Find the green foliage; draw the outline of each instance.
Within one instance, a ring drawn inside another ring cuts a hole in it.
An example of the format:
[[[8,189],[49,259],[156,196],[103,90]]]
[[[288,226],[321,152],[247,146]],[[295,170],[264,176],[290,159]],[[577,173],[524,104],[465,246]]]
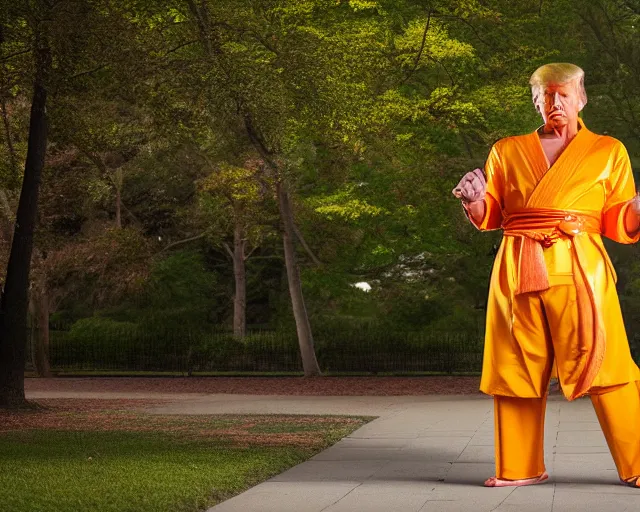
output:
[[[274,188],[280,180],[291,193],[296,224],[321,267],[298,245],[305,294],[316,328],[334,320],[344,326],[384,317],[386,328],[441,332],[451,325],[474,336],[483,317],[489,272],[499,233],[478,233],[469,225],[450,192],[461,175],[483,164],[490,146],[501,137],[529,132],[542,122],[532,105],[527,78],[538,65],[551,61],[569,61],[584,66],[589,102],[583,115],[590,128],[622,139],[636,163],[640,146],[640,112],[638,35],[639,11],[633,2],[526,2],[459,0],[454,2],[401,0],[145,1],[124,2],[60,0],[43,19],[51,20],[54,70],[50,79],[50,146],[36,244],[44,252],[53,313],[70,321],[87,316],[144,326],[146,334],[181,325],[230,325],[234,284],[233,267],[227,251],[236,236],[247,244],[248,319],[263,326],[290,328],[292,324]],[[27,6],[7,6],[0,55],[0,114],[0,186],[15,209],[26,145],[33,71],[32,32]],[[619,289],[630,332],[640,331],[636,252],[612,248],[620,274]],[[234,340],[191,343],[192,350],[232,354]],[[116,194],[120,194],[123,230],[115,226]],[[352,286],[362,280],[373,286],[368,295]],[[114,327],[91,320],[108,332]]]
[[[150,307],[159,312],[172,308],[207,308],[210,304],[212,293],[215,288],[216,282],[215,274],[206,269],[202,256],[198,253],[182,251],[174,253],[164,259],[157,261],[152,268],[149,279],[146,285],[146,297]]]
[[[93,308],[97,308],[116,303],[131,294],[138,292],[148,272],[150,249],[150,241],[135,229],[108,229],[101,230],[98,235],[69,243],[51,254],[47,259],[47,276],[48,286],[53,290],[61,306],[74,309],[79,301]]]
[[[66,336],[68,342],[74,344],[82,345],[93,339],[105,337],[112,339],[122,337],[136,335],[137,325],[131,322],[120,322],[108,318],[96,317],[92,317],[79,320],[75,322]]]
[[[333,194],[322,197],[315,196],[308,201],[308,204],[315,212],[324,216],[329,220],[340,219],[344,221],[358,221],[362,216],[375,217],[390,213],[382,208],[370,204],[365,200],[354,197],[354,191],[355,187],[352,185],[344,189]]]
[[[141,285],[138,292],[124,298],[122,303],[99,312],[103,316],[128,323],[135,323],[143,334],[150,337],[157,333],[158,337],[165,337],[166,332],[180,332],[195,331],[206,328],[217,307],[216,296],[217,275],[206,268],[202,255],[194,251],[181,251],[170,254],[165,258],[156,258],[151,266],[148,277]]]

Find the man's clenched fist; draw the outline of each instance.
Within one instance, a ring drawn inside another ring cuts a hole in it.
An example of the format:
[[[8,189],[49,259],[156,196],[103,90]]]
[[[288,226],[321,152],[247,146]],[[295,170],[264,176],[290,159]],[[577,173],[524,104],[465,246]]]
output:
[[[636,235],[640,229],[640,194],[637,193],[635,197],[628,202],[629,206],[626,213],[625,218],[625,228],[628,234],[632,237]]]
[[[483,171],[480,169],[476,169],[466,174],[452,192],[454,196],[465,202],[469,202],[469,203],[483,200],[485,198],[486,190],[486,182]]]
[[[637,193],[635,197],[630,201],[631,205],[631,208],[636,215],[640,217],[640,194]]]

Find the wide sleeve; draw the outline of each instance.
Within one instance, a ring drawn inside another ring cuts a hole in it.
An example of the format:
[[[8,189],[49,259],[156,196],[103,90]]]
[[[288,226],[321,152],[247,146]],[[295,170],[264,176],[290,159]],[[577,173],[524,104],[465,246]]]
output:
[[[482,222],[478,223],[467,213],[469,220],[481,231],[498,229],[502,226],[503,213],[504,170],[500,159],[498,143],[492,147],[484,167],[484,171],[487,183],[487,187],[485,199],[485,214]]]
[[[605,236],[620,243],[629,244],[637,242],[640,238],[640,231],[631,237],[625,227],[625,217],[630,201],[636,194],[635,184],[630,161],[626,148],[620,142],[609,178],[608,192],[602,216],[602,231]]]

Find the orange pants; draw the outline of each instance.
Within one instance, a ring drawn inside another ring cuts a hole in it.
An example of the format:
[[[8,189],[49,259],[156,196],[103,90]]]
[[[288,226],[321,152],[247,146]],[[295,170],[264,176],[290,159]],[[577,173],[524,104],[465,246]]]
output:
[[[539,398],[525,398],[494,396],[496,473],[497,478],[512,480],[530,478],[541,475],[545,471],[544,458],[544,420],[546,405],[546,396]],[[632,382],[627,384],[592,390],[591,399],[597,416],[621,479],[626,479],[640,475],[640,399],[640,383]]]

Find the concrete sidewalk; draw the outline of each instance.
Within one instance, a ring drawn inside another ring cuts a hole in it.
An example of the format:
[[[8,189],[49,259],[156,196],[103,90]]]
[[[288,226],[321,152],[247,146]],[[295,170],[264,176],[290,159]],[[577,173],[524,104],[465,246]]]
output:
[[[546,462],[551,478],[547,483],[532,487],[487,489],[481,486],[484,479],[494,474],[493,421],[493,400],[477,397],[234,397],[215,396],[198,399],[195,413],[249,412],[351,414],[379,415],[380,417],[313,458],[213,508],[208,512],[418,512],[571,512],[616,512],[640,510],[640,491],[620,485],[613,462],[589,399],[568,403],[559,397],[549,400],[546,423]],[[166,413],[188,409],[186,403],[157,410]]]
[[[547,408],[545,449],[547,469],[551,477],[547,483],[531,487],[487,489],[481,486],[484,479],[494,474],[493,423],[493,400],[482,396],[328,397],[231,395],[194,395],[190,397],[181,395],[176,402],[147,409],[152,412],[166,414],[270,413],[371,415],[379,417],[313,458],[213,508],[208,512],[419,512],[490,512],[581,512],[640,511],[640,491],[619,484],[615,468],[589,400],[583,399],[569,403],[558,397],[552,397]]]

